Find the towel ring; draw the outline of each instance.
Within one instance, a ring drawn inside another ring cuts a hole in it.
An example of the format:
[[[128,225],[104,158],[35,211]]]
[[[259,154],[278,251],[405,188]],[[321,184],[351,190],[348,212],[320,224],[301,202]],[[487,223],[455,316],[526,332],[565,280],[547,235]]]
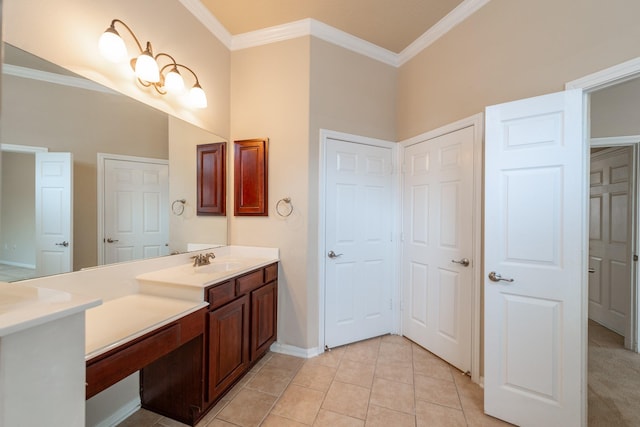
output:
[[[171,207],[173,213],[178,216],[183,214],[184,210],[184,206],[186,202],[186,199],[178,199],[174,201],[173,200]]]
[[[293,211],[293,206],[291,203],[291,199],[290,197],[286,197],[284,198],[279,200],[276,204],[276,211],[278,215],[284,218],[289,217]],[[283,209],[282,205],[286,205]]]

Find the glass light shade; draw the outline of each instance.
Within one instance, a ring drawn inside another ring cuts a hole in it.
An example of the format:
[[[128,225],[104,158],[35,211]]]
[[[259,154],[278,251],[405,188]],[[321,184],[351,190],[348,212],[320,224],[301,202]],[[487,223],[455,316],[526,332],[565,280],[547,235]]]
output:
[[[101,36],[98,43],[99,51],[103,57],[112,62],[119,62],[123,60],[127,57],[127,51],[125,43],[118,33],[113,27],[109,27]]]
[[[144,81],[152,83],[156,83],[160,81],[159,71],[158,64],[148,51],[150,50],[146,50],[137,57],[135,65],[135,73],[137,77]]]
[[[184,90],[184,81],[182,77],[175,67],[165,76],[164,85],[164,89],[168,92],[174,93],[178,93]]]
[[[207,102],[206,95],[204,91],[197,82],[191,89],[189,94],[190,100],[191,105],[195,108],[207,108]]]

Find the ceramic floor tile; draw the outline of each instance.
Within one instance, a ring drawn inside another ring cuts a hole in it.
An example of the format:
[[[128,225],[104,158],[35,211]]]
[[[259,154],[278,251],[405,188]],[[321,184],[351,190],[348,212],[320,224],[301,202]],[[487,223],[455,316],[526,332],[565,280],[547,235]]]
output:
[[[292,382],[292,383],[324,392],[327,391],[337,372],[337,368],[315,363],[306,362],[297,373]]]
[[[266,365],[246,383],[245,387],[278,396],[283,392],[291,381],[293,375],[292,371]]]
[[[349,360],[343,360],[340,364],[335,377],[335,381],[357,385],[368,388],[371,388],[375,369],[375,365],[368,363],[357,362]]]
[[[450,365],[443,360],[416,345],[413,348],[413,365],[414,373],[417,374],[441,379],[451,381],[453,381]]]
[[[313,425],[315,427],[364,427],[364,420],[358,419],[334,412],[323,409],[321,409],[318,414],[316,420]]]
[[[412,346],[408,341],[404,344],[400,344],[392,342],[383,341],[380,345],[378,359],[384,361],[389,362],[404,363],[410,365],[412,362]]]
[[[277,399],[275,396],[249,389],[242,389],[223,409],[216,418],[244,427],[249,427],[258,426],[270,411],[274,403]]]
[[[388,380],[381,378],[375,378],[373,384],[370,401],[370,404],[402,412],[413,415],[415,414],[414,395],[414,389],[413,385]]]
[[[456,386],[454,382],[420,375],[414,375],[415,387],[415,394],[417,399],[457,409],[461,409],[461,405]]]
[[[209,427],[209,425],[222,410],[230,401],[230,399],[228,400],[221,399],[218,403],[216,403],[212,409],[202,418],[200,422],[197,423],[196,427]]]
[[[148,426],[152,426],[162,419],[162,416],[153,412],[144,409],[140,409],[119,424],[118,423],[118,427],[133,427]]]
[[[319,364],[331,367],[337,368],[345,353],[347,347],[338,347],[333,349],[328,350],[317,356],[310,359],[305,363]]]
[[[236,427],[235,425],[219,419],[214,419],[209,423],[202,427]],[[201,425],[199,424],[198,423],[198,427]]]
[[[305,424],[299,422],[282,417],[272,414],[270,414],[263,422],[260,427],[304,427],[309,425]]]
[[[348,360],[365,363],[375,364],[376,360],[377,360],[381,341],[378,337],[373,339],[367,340],[348,345],[345,351],[344,358]]]
[[[416,427],[466,427],[467,424],[462,410],[447,407],[418,400],[416,402]]]
[[[154,426],[161,427],[189,427],[188,425],[166,417],[162,417]]]
[[[266,367],[279,368],[291,372],[295,373],[301,367],[304,362],[304,360],[300,358],[292,356],[281,354],[273,354],[269,360],[263,365]]]
[[[375,371],[375,377],[409,384],[413,384],[413,377],[414,373],[411,364],[408,364],[400,362],[378,360]]]
[[[324,393],[320,391],[307,388],[292,384],[287,389],[280,398],[270,413],[303,423],[310,425],[313,423],[322,404],[324,397]]]
[[[374,405],[370,405],[368,412],[365,427],[387,427],[391,426],[396,427],[415,427],[415,416]]]
[[[369,401],[370,389],[363,387],[334,381],[328,391],[323,404],[322,408],[345,415],[365,420]]]

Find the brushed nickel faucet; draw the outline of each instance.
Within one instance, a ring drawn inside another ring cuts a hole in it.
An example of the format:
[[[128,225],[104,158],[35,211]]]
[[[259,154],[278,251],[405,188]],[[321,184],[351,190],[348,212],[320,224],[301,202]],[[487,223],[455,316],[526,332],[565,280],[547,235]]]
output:
[[[194,267],[206,265],[210,264],[210,260],[215,258],[215,254],[211,252],[209,253],[204,254],[200,254],[190,257],[195,260],[194,261],[193,265]]]

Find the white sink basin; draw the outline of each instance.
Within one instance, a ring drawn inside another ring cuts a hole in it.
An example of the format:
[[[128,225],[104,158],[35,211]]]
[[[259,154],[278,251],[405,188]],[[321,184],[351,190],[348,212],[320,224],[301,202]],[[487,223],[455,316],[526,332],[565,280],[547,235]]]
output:
[[[223,272],[234,271],[240,269],[243,265],[243,263],[236,261],[212,261],[209,265],[198,266],[193,268],[196,274],[206,274],[210,273]]]

